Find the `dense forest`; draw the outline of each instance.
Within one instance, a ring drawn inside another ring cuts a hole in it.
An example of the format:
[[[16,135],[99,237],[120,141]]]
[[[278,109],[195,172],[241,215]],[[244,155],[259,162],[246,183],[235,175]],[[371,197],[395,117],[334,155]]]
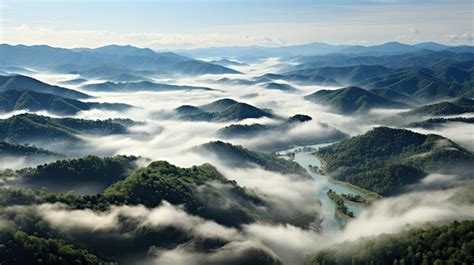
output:
[[[458,117],[454,118],[433,118],[418,122],[413,122],[405,126],[408,127],[419,127],[427,129],[436,129],[437,127],[444,126],[448,125],[452,123],[459,123],[472,124],[474,123],[474,119],[473,117],[467,118],[461,117]]]
[[[312,94],[305,96],[305,99],[317,103],[330,107],[332,111],[342,114],[348,114],[363,113],[368,111],[373,108],[408,108],[408,105],[385,98],[372,92],[359,87],[352,86],[335,90],[320,90]]]
[[[448,101],[422,106],[401,114],[399,114],[403,117],[410,116],[432,116],[453,115],[457,115],[466,113],[470,113],[474,112],[474,100],[466,98],[460,98],[453,101]]]
[[[73,264],[82,265],[99,265],[97,264],[109,265],[118,264],[115,262],[106,261],[87,251],[76,247],[63,240],[37,237],[20,231],[5,229],[0,230],[0,264],[5,265],[29,264],[60,265],[60,264],[67,265]]]
[[[443,226],[420,229],[413,229],[396,234],[391,235],[383,234],[373,238],[363,238],[353,242],[346,242],[321,251],[313,256],[309,257],[306,263],[308,265],[330,265],[343,264],[362,265],[367,264],[382,265],[391,264],[395,265],[410,264],[420,264],[424,265],[433,264],[437,265],[452,264],[474,264],[474,221],[462,221]]]
[[[212,153],[219,156],[220,161],[225,163],[230,166],[247,167],[251,167],[255,164],[267,170],[288,174],[294,174],[308,178],[309,176],[305,169],[295,162],[280,158],[273,154],[251,151],[241,146],[234,145],[220,141],[215,141],[197,147],[195,150],[199,152],[203,152]]]
[[[197,121],[238,121],[250,118],[260,118],[264,117],[273,118],[277,117],[269,111],[261,109],[252,105],[226,98],[215,101],[208,104],[196,107],[196,106],[183,105],[175,109],[171,117],[184,120]]]
[[[6,170],[0,173],[0,177],[16,178],[16,184],[25,187],[47,187],[50,191],[63,192],[71,190],[76,190],[81,187],[89,187],[94,191],[99,191],[117,181],[122,179],[138,167],[136,163],[138,158],[133,156],[98,157],[90,155],[82,158],[78,158],[62,160],[37,166],[36,168],[24,168],[16,171]]]
[[[420,180],[431,171],[441,171],[456,170],[461,172],[474,162],[474,154],[442,136],[434,135],[425,135],[402,129],[393,129],[385,127],[378,127],[366,133],[318,150],[316,154],[326,161],[325,171],[335,178],[383,195],[390,195],[404,187]]]
[[[33,114],[19,114],[6,119],[0,120],[0,140],[4,140],[12,142],[33,142],[48,138],[49,141],[67,141],[76,142],[81,140],[75,135],[80,134],[110,135],[113,134],[123,134],[127,133],[127,127],[111,119],[105,120],[90,120],[71,118],[54,118]]]
[[[37,147],[33,145],[25,144],[26,145],[13,144],[8,142],[2,141],[0,141],[0,156],[25,156],[30,158],[36,156],[43,156],[55,158],[59,158],[63,156],[62,154],[57,153],[46,150],[42,148]]]

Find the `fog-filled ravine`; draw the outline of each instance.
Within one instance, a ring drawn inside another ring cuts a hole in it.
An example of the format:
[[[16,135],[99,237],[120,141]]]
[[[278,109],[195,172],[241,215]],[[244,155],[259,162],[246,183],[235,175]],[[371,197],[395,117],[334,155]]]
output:
[[[0,49],[5,64],[0,70],[0,264],[19,264],[80,264],[270,264],[367,264],[379,257],[376,264],[431,264],[438,260],[444,264],[467,264],[472,261],[474,206],[473,190],[474,140],[473,59],[472,46],[443,46],[430,47],[391,43],[378,47],[332,47],[340,53],[315,54],[283,53],[269,48],[267,56],[249,48],[248,55],[191,57],[206,51],[162,52],[130,46],[111,45],[95,49],[63,49],[46,46],[2,45]],[[438,240],[436,244],[416,244],[423,237]]]

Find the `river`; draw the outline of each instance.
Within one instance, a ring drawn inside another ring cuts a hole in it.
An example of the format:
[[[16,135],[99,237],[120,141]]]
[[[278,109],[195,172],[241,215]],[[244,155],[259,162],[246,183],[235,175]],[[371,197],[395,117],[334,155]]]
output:
[[[324,218],[322,225],[325,232],[339,231],[346,221],[335,216],[335,205],[332,200],[330,200],[326,193],[330,189],[339,194],[350,194],[363,196],[364,194],[357,190],[352,189],[349,187],[330,180],[328,177],[314,172],[308,166],[316,166],[321,167],[321,161],[316,156],[312,155],[315,149],[328,145],[330,144],[321,144],[317,145],[306,146],[313,150],[304,150],[305,146],[297,147],[279,153],[281,154],[287,154],[291,152],[295,153],[294,161],[301,165],[304,169],[305,168],[315,181],[317,189],[315,191],[314,196],[321,201]],[[357,217],[363,209],[359,206],[355,204],[346,203],[346,205],[351,212]]]

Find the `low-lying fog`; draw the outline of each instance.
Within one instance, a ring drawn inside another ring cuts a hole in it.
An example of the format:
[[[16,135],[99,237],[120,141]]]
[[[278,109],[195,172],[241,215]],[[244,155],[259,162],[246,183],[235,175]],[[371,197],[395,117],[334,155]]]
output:
[[[304,137],[330,134],[330,130],[321,123],[340,130],[352,136],[364,133],[377,125],[372,120],[373,116],[381,118],[392,116],[398,111],[371,111],[371,120],[364,117],[353,117],[329,113],[325,107],[304,100],[303,96],[319,90],[332,88],[290,84],[299,90],[291,93],[267,89],[257,85],[246,86],[222,84],[213,81],[224,77],[240,79],[248,79],[268,73],[275,73],[278,60],[274,59],[258,65],[241,66],[236,69],[244,73],[240,75],[181,77],[156,77],[157,82],[165,81],[169,84],[204,86],[216,91],[139,92],[133,93],[102,93],[83,91],[94,96],[90,101],[126,103],[137,107],[123,113],[111,111],[95,110],[79,112],[75,117],[87,119],[128,118],[147,123],[131,127],[130,134],[99,137],[93,136],[84,136],[85,143],[83,154],[113,155],[118,154],[137,155],[157,160],[166,160],[178,166],[186,167],[207,162],[214,163],[224,175],[243,186],[255,189],[263,194],[270,195],[294,207],[304,208],[321,187],[306,181],[295,181],[289,177],[258,168],[242,169],[228,168],[213,157],[204,157],[188,151],[192,147],[218,139],[217,130],[232,123],[178,121],[160,119],[159,111],[173,109],[181,105],[202,105],[224,97],[273,110],[275,114],[285,117],[304,113],[314,119],[289,131],[286,135],[270,134],[252,139],[243,139],[230,142],[254,149],[260,149],[279,142]],[[225,237],[233,242],[228,248],[212,253],[201,253],[182,245],[170,250],[157,249],[152,251],[156,264],[188,264],[192,261],[199,264],[218,264],[250,246],[260,246],[291,264],[300,263],[308,255],[335,242],[381,233],[392,233],[428,222],[445,222],[457,218],[474,218],[473,206],[454,204],[450,201],[453,191],[415,191],[399,196],[379,200],[363,212],[361,216],[349,222],[344,229],[334,234],[320,233],[288,225],[275,226],[262,223],[250,224],[239,230],[224,227],[188,214],[178,207],[165,203],[157,209],[146,209],[142,207],[117,207],[104,214],[83,210],[70,211],[57,205],[42,205],[38,207],[45,220],[65,231],[75,228],[98,230],[108,229],[116,223],[119,215],[130,215],[142,221],[136,225],[156,226],[165,223],[184,227],[196,234]],[[473,125],[454,124],[435,130],[415,129],[422,133],[436,133],[447,137],[474,151]],[[79,77],[75,75],[60,75],[41,73],[32,76],[48,83],[55,84]],[[18,168],[22,166],[22,160],[2,160],[0,170],[9,167]],[[241,121],[240,124],[260,123],[267,124],[275,122],[267,118]],[[3,119],[21,112],[0,115]],[[88,83],[99,82],[91,79]],[[52,116],[47,113],[39,114]],[[66,87],[80,89],[73,86]]]

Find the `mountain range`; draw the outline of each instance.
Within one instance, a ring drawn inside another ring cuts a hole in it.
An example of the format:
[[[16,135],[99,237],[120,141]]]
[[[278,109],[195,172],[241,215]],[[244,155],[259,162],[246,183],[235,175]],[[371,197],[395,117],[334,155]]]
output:
[[[0,93],[0,112],[9,112],[17,110],[27,110],[32,112],[41,111],[47,111],[53,114],[60,115],[73,115],[79,113],[77,112],[93,109],[101,109],[119,111],[124,111],[132,107],[130,105],[118,103],[106,103],[84,102],[51,94],[35,92],[28,90],[8,90]]]
[[[4,91],[13,90],[30,90],[35,92],[52,94],[58,96],[75,99],[83,99],[90,98],[90,96],[75,90],[69,89],[62,87],[51,85],[45,83],[35,79],[27,76],[17,75],[13,75],[11,76],[0,76],[0,92]]]
[[[325,106],[329,106],[331,110],[337,113],[344,114],[363,113],[368,111],[373,108],[393,108],[397,109],[410,107],[408,105],[385,98],[376,94],[358,87],[349,87],[333,90],[319,90],[312,94],[305,96],[305,99]]]
[[[85,85],[80,88],[88,91],[105,92],[126,92],[149,91],[158,92],[167,91],[190,90],[212,90],[211,88],[194,86],[180,85],[173,85],[156,83],[149,81],[141,81],[137,82],[108,82],[93,84]]]
[[[170,52],[166,52],[158,53],[146,48],[143,49],[131,46],[124,46],[112,45],[91,49],[86,48],[78,49],[72,49],[56,48],[44,45],[37,45],[33,46],[0,44],[1,63],[5,65],[18,66],[30,69],[53,71],[61,73],[72,73],[92,69],[106,65],[121,69],[126,69],[138,71],[151,71],[156,74],[186,74],[190,75],[211,74],[230,74],[238,72],[229,68],[190,58]]]
[[[69,118],[52,118],[29,113],[25,114],[16,115],[6,119],[0,120],[0,140],[16,143],[54,143],[58,144],[63,141],[72,142],[76,142],[80,141],[77,135],[85,134],[100,135],[104,135],[123,134],[127,133],[127,127],[118,122],[111,119],[107,120],[89,120]]]
[[[238,102],[232,99],[224,98],[226,99],[220,99],[205,105],[197,106],[183,105],[177,108],[171,113],[170,118],[175,118],[184,120],[197,121],[236,121],[251,118],[260,118],[264,117],[271,118],[279,118],[269,111],[261,109],[246,103]]]
[[[397,42],[389,42],[382,44],[370,46],[354,45],[334,45],[318,42],[313,43],[275,47],[253,46],[214,47],[183,50],[178,50],[179,53],[201,58],[206,57],[246,58],[255,57],[306,56],[312,55],[339,54],[398,54],[423,50],[438,51],[460,51],[458,52],[472,51],[472,46],[449,46],[431,42],[421,43],[413,45],[405,44]]]
[[[443,60],[430,67],[412,67],[390,68],[385,66],[379,65],[331,66],[320,67],[297,70],[282,74],[284,80],[291,76],[298,75],[308,79],[314,76],[319,76],[323,78],[330,79],[337,83],[354,86],[358,86],[371,91],[379,95],[395,101],[399,101],[410,104],[418,105],[424,103],[461,96],[465,96],[469,97],[473,95],[472,85],[474,81],[474,60],[470,60],[457,62]],[[327,85],[327,82],[323,82],[318,85]]]
[[[466,98],[461,98],[451,101],[445,101],[433,104],[430,104],[422,106],[400,114],[402,116],[440,116],[447,115],[445,116],[454,115],[458,115],[466,113],[474,113],[474,100]]]
[[[270,151],[289,149],[294,146],[298,146],[319,144],[327,142],[337,141],[348,137],[348,135],[341,131],[327,124],[313,121],[324,131],[322,132],[301,135],[295,134],[290,137],[292,131],[295,132],[300,128],[304,131],[304,125],[308,123],[313,119],[309,116],[301,114],[296,114],[283,121],[279,121],[269,124],[261,124],[257,123],[249,124],[232,124],[222,128],[217,131],[219,138],[225,140],[235,140],[242,141],[248,145],[252,142],[251,150]],[[264,140],[269,138],[275,139],[270,143]],[[244,140],[249,140],[246,143]]]

